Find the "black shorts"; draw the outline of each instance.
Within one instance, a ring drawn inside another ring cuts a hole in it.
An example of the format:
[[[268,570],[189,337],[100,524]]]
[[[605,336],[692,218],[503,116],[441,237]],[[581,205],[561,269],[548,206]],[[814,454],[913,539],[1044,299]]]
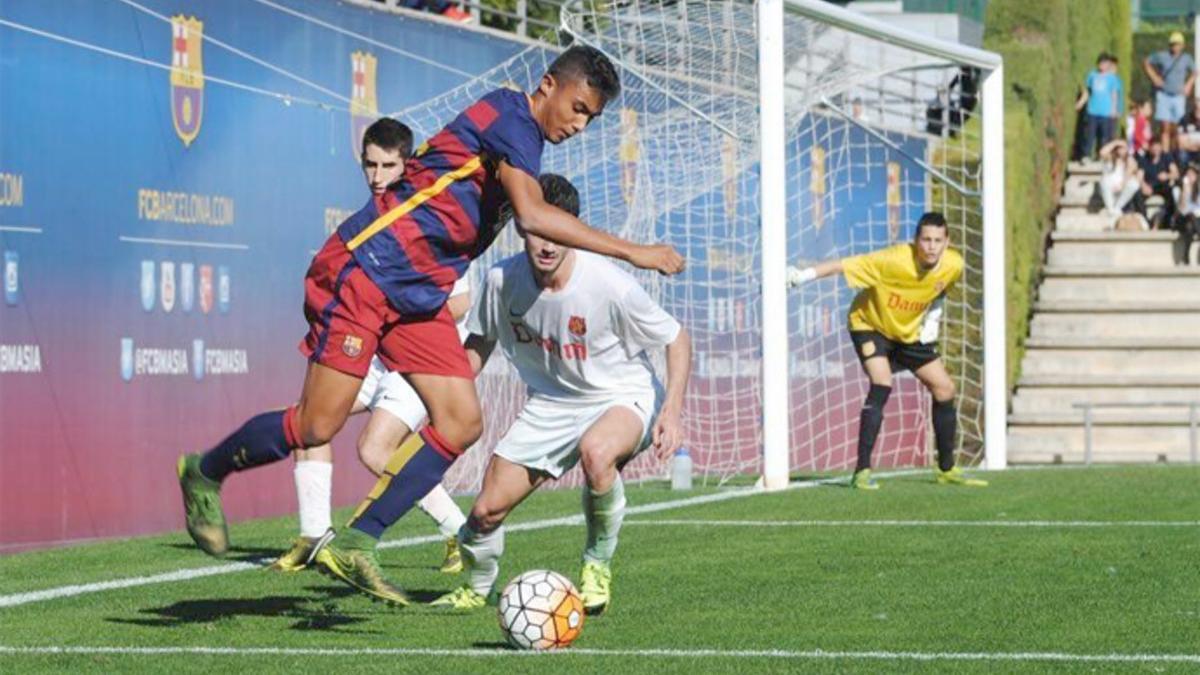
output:
[[[899,372],[905,370],[915,371],[940,357],[936,350],[936,344],[916,343],[903,343],[894,341],[875,331],[850,331],[850,335],[855,347],[855,351],[860,361],[865,363],[867,359],[878,357],[887,357],[893,372]]]

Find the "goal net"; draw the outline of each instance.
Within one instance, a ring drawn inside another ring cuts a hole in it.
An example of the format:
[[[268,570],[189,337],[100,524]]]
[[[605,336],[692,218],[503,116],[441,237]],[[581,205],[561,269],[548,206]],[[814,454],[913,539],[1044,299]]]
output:
[[[638,242],[671,242],[688,258],[688,271],[671,279],[636,272],[649,291],[691,331],[695,363],[685,409],[686,439],[698,476],[711,484],[763,472],[763,368],[787,368],[790,391],[788,465],[795,471],[843,469],[853,465],[860,407],[867,387],[845,329],[846,311],[853,294],[841,280],[821,280],[789,294],[785,306],[763,306],[758,45],[756,3],[715,1],[655,2],[640,0],[604,5],[581,2],[565,6],[562,17],[564,42],[592,44],[610,56],[619,68],[624,91],[584,133],[558,146],[547,146],[543,170],[567,175],[580,190],[584,222]],[[983,435],[982,230],[979,71],[968,64],[910,49],[804,12],[808,2],[796,2],[784,13],[784,81],[764,84],[785,92],[787,260],[793,264],[862,253],[911,239],[913,224],[924,210],[942,210],[951,224],[951,243],[967,258],[964,278],[946,297],[940,348],[958,387],[960,448],[970,462],[979,457]],[[488,72],[421,105],[393,114],[427,138],[475,99],[501,85],[532,91],[558,51],[554,46],[531,46]],[[898,376],[875,454],[877,466],[922,465],[930,459],[929,397],[911,375]],[[487,457],[524,402],[524,386],[498,353],[478,380],[487,422],[485,436],[452,471],[449,480],[453,490],[476,489]],[[787,363],[763,363],[762,330],[764,314],[786,312],[791,351]],[[472,270],[476,282],[485,267],[521,249],[513,228],[509,228]],[[647,454],[625,468],[627,479],[662,476],[664,467]],[[565,483],[578,483],[577,471]]]

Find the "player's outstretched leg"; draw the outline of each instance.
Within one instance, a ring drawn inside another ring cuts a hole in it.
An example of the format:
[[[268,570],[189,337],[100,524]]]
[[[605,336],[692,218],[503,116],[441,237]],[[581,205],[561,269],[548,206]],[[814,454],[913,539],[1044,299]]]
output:
[[[286,409],[264,413],[252,418],[204,455],[186,455],[180,458],[177,468],[185,509],[187,530],[199,547],[210,555],[223,556],[229,545],[226,520],[219,495],[221,483],[231,474],[283,460],[295,449],[327,443],[346,420],[361,379],[315,363],[310,363],[300,403]]]
[[[955,463],[954,455],[957,431],[957,411],[954,402],[955,388],[940,359],[929,363],[917,370],[915,374],[929,389],[933,396],[932,415],[938,459],[938,465],[935,471],[935,482],[940,485],[952,485],[968,487],[987,487],[987,481],[968,477]]]
[[[431,423],[403,443],[393,454],[378,481],[346,526],[319,541],[313,559],[323,571],[374,598],[400,607],[410,602],[407,595],[383,575],[375,556],[375,549],[384,531],[411,509],[413,505],[437,485],[454,461],[482,432],[482,417],[473,381],[469,378],[412,374],[409,379],[429,410]]]

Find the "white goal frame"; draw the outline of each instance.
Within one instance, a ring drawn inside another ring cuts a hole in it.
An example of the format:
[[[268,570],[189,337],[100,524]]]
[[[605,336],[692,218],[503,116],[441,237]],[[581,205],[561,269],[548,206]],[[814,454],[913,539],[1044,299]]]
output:
[[[786,159],[784,25],[785,11],[909,50],[981,69],[982,167],[983,274],[984,366],[984,467],[991,470],[1007,467],[1006,430],[1007,403],[1006,332],[1004,142],[1003,103],[1003,63],[1000,55],[900,29],[863,15],[817,0],[757,0],[761,163],[762,269],[762,341],[763,487],[769,491],[785,488],[789,479],[789,339],[787,321]]]

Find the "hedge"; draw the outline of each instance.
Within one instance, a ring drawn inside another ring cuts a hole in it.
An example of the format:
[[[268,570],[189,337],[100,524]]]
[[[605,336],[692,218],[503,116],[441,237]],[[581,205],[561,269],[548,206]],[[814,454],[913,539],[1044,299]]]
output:
[[[1006,198],[1007,234],[1008,383],[1010,391],[1019,376],[1032,302],[1043,259],[1046,235],[1050,231],[1068,160],[1073,147],[1076,124],[1074,102],[1082,82],[1101,50],[1117,54],[1126,83],[1133,65],[1129,0],[990,0],[985,20],[984,47],[1003,56],[1005,65]]]

